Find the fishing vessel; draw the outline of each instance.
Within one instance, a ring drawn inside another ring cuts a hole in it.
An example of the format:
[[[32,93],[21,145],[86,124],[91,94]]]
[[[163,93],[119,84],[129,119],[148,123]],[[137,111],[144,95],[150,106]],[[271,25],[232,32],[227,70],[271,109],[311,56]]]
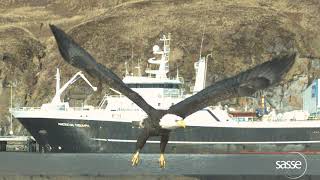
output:
[[[111,89],[114,94],[104,96],[98,107],[87,105],[79,107],[70,107],[70,103],[61,101],[61,94],[74,82],[80,78],[84,79],[92,89],[97,90],[85,77],[82,72],[78,72],[64,85],[60,88],[60,74],[58,69],[56,76],[56,93],[51,102],[44,104],[40,107],[17,107],[9,109],[12,114],[30,133],[40,145],[42,150],[48,152],[91,152],[130,153],[134,151],[136,140],[141,130],[141,121],[147,116],[145,112],[118,91]],[[291,151],[293,146],[299,150],[318,150],[320,141],[320,120],[308,120],[308,115],[304,111],[279,115],[271,113],[257,120],[243,117],[238,115],[234,117],[225,109],[220,106],[211,106],[198,111],[192,114],[185,119],[187,127],[173,130],[170,135],[170,139],[166,149],[166,153],[215,153],[219,151],[238,152],[245,150],[251,150],[258,151],[267,146],[271,151]],[[187,94],[182,87],[184,83],[177,70],[176,78],[168,77],[169,68],[170,42],[170,34],[159,39],[164,43],[162,47],[155,45],[153,49],[154,57],[146,61],[153,66],[157,66],[157,69],[149,69],[145,71],[147,75],[143,76],[138,65],[138,75],[130,74],[127,70],[123,81],[127,86],[141,95],[149,104],[158,109],[166,109],[204,88],[206,80],[206,70],[208,57],[202,57],[195,63],[196,77],[195,85],[191,94]],[[142,151],[152,153],[159,153],[159,138],[150,138]]]

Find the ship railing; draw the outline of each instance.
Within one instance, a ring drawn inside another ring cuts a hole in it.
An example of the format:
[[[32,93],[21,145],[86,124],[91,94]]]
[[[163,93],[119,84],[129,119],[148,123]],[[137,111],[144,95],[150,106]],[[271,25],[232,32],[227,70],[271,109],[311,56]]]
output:
[[[65,110],[68,111],[83,111],[98,110],[105,110],[99,107],[95,107],[91,106],[89,107],[83,106],[85,107],[70,107]]]
[[[180,99],[184,97],[183,94],[179,93],[180,94],[164,94],[163,98],[169,98],[176,99]]]
[[[98,107],[94,107],[92,106],[88,107],[84,106],[85,107],[71,107],[63,109],[46,109],[48,110],[68,111],[81,111],[98,110],[102,110],[102,109]],[[18,107],[14,108],[10,108],[10,111],[36,111],[45,110],[45,109],[41,109],[41,107]]]
[[[79,107],[70,107],[66,110],[69,111],[80,111],[89,110],[89,108]]]
[[[179,76],[178,78],[176,77],[169,77],[166,79],[173,80],[177,80],[181,82],[182,85],[184,82],[184,78]]]
[[[127,96],[121,95],[107,95],[108,99],[109,97],[114,98],[125,97]]]
[[[41,110],[41,107],[18,107],[14,108],[10,108],[10,111],[37,111]]]

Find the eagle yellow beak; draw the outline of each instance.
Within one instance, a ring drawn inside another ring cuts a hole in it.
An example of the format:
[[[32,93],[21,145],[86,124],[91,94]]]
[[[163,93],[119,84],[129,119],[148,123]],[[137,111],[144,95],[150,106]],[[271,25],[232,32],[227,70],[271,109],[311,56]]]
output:
[[[186,124],[184,120],[183,119],[181,120],[176,121],[177,125],[182,128],[186,128]]]

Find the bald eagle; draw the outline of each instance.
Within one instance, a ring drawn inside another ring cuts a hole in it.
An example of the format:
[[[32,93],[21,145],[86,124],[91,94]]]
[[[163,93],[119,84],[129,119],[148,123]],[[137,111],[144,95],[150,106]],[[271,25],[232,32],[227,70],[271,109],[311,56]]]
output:
[[[165,110],[159,110],[154,108],[150,105],[137,93],[128,87],[123,82],[118,76],[105,66],[99,63],[85,50],[80,46],[69,36],[65,32],[53,25],[49,25],[58,45],[60,53],[64,60],[73,66],[78,68],[86,72],[93,77],[107,84],[127,97],[147,113],[147,117],[143,121],[143,129],[137,139],[136,148],[131,160],[133,166],[138,165],[140,159],[139,154],[141,150],[150,136],[161,136],[160,147],[160,158],[159,160],[161,168],[165,167],[165,161],[164,154],[166,145],[169,139],[171,129],[185,126],[183,119],[195,112],[223,100],[238,97],[249,96],[259,90],[263,90],[280,82],[282,78],[289,70],[295,62],[296,52],[287,52],[277,56],[266,62],[256,66],[253,68],[234,76],[217,82],[207,87],[196,94],[187,98]]]

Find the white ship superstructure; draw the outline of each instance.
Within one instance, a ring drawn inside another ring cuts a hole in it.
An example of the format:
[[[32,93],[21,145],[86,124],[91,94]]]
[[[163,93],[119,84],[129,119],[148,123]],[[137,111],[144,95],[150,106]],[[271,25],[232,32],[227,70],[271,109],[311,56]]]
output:
[[[140,71],[139,71],[138,75],[129,75],[129,73],[123,78],[123,82],[130,88],[138,93],[152,106],[157,109],[167,109],[172,105],[184,99],[185,97],[184,91],[182,89],[183,81],[182,77],[177,76],[172,78],[168,77],[169,67],[170,40],[170,34],[167,36],[163,35],[163,37],[159,40],[163,41],[163,46],[162,50],[157,44],[153,48],[153,53],[155,57],[149,59],[148,63],[153,66],[158,66],[158,69],[146,69],[146,76],[142,76]],[[118,95],[110,96],[106,96],[107,102],[107,109],[110,110],[133,111],[138,110],[143,111],[126,97],[122,95],[118,91],[112,90]],[[136,67],[140,70],[140,68],[140,66]]]

